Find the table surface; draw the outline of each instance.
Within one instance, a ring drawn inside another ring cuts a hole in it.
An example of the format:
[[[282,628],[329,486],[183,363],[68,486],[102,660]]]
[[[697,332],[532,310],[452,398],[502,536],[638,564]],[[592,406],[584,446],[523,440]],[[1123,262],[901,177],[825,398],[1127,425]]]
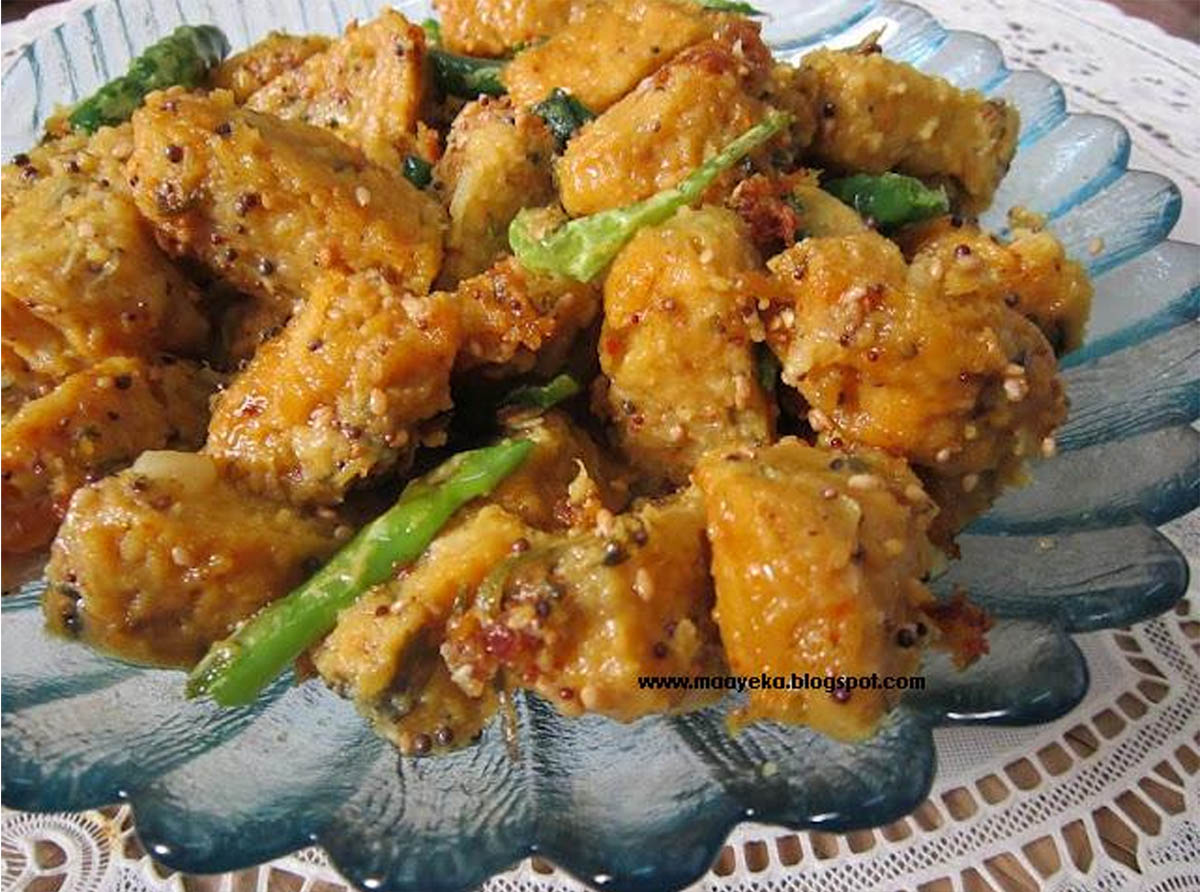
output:
[[[930,796],[914,815],[880,830],[847,835],[797,834],[747,824],[735,831],[718,862],[696,888],[729,889],[755,886],[789,890],[914,888],[924,892],[1081,890],[1200,887],[1196,873],[1179,885],[1156,885],[1200,860],[1200,621],[1200,597],[1194,588],[1177,613],[1132,629],[1079,636],[1094,682],[1086,701],[1064,719],[1034,729],[941,729],[938,734],[939,777]],[[1184,193],[1184,211],[1173,238],[1200,241],[1200,135],[1192,106],[1158,99],[1173,90],[1192,97],[1200,86],[1200,0],[1009,0],[917,0],[948,26],[979,31],[998,39],[1011,68],[1038,67],[1063,83],[1071,109],[1113,115],[1129,129],[1135,144],[1130,166],[1158,170],[1177,180]],[[138,848],[126,809],[58,816],[4,815],[4,881],[38,892],[74,892],[87,886],[79,864],[101,865],[104,892],[158,889],[257,890],[264,892],[334,892],[345,887],[315,849],[234,875],[183,878],[160,869]],[[525,862],[487,884],[495,892],[583,888],[536,860]],[[1200,550],[1200,523],[1195,515],[1170,524],[1165,531],[1194,561]],[[45,3],[4,1],[0,6],[5,22]],[[1153,21],[1191,43],[1171,37],[1146,22]]]

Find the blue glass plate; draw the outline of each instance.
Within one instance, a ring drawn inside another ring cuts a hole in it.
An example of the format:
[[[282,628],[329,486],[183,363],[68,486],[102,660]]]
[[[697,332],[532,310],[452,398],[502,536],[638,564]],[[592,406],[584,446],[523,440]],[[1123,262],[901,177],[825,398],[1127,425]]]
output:
[[[1071,709],[1086,692],[1088,672],[1070,633],[1132,623],[1167,610],[1187,588],[1187,563],[1154,526],[1198,506],[1200,452],[1191,422],[1200,414],[1197,311],[1200,304],[1200,248],[1165,240],[1180,211],[1180,192],[1161,175],[1127,170],[1129,136],[1109,118],[1066,114],[1062,88],[1041,73],[1008,71],[995,44],[979,35],[947,31],[919,8],[902,3],[831,0],[822,3],[758,2],[772,12],[764,32],[781,57],[797,56],[822,40],[845,46],[882,24],[888,54],[1016,103],[1024,122],[1019,153],[986,224],[1003,231],[1005,209],[1018,203],[1046,214],[1068,248],[1097,277],[1095,306],[1087,344],[1064,362],[1072,409],[1057,458],[1038,464],[1034,485],[1007,495],[962,538],[963,557],[938,584],[963,584],[999,618],[989,655],[961,674],[935,654],[927,660],[928,689],[903,701],[876,739],[857,745],[839,744],[803,729],[762,724],[731,738],[722,724],[726,705],[683,717],[652,717],[627,727],[594,717],[567,721],[534,697],[517,699],[517,756],[510,755],[494,726],[478,745],[443,758],[406,760],[373,735],[349,705],[315,682],[296,687],[284,678],[255,707],[228,711],[182,699],[182,675],[124,665],[44,634],[35,586],[3,602],[3,802],[11,808],[72,811],[128,799],[146,848],[173,869],[220,872],[258,863],[314,842],[323,845],[348,878],[366,888],[426,892],[467,889],[534,851],[594,885],[644,891],[682,887],[706,871],[731,827],[744,818],[802,828],[841,830],[887,823],[917,806],[933,781],[932,727],[956,722],[1022,724],[1046,721]],[[111,0],[97,4],[28,47],[3,76],[3,155],[27,148],[55,103],[73,99],[124,69],[132,53],[183,21],[215,22],[242,46],[275,28],[336,32],[352,17],[372,15],[376,0],[164,2]],[[429,13],[423,2],[398,4],[414,19]]]

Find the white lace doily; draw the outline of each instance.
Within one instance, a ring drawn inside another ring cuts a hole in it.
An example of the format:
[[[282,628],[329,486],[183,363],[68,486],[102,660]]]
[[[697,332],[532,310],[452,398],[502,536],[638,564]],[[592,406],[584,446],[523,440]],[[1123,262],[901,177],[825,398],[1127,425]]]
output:
[[[913,815],[887,827],[845,835],[799,834],[747,823],[734,831],[717,864],[695,888],[717,890],[818,890],[915,889],[921,892],[1007,892],[1011,890],[1151,890],[1165,892],[1200,890],[1200,594],[1194,586],[1176,612],[1133,628],[1078,636],[1092,675],[1091,690],[1081,705],[1058,721],[1034,728],[944,728],[935,732],[939,766],[931,796]],[[1200,241],[1200,128],[1195,124],[1193,98],[1200,89],[1200,48],[1095,0],[921,0],[945,25],[985,33],[999,41],[1011,68],[1038,67],[1062,83],[1071,109],[1111,115],[1126,125],[1134,141],[1131,166],[1160,171],[1175,180],[1184,191],[1183,213],[1173,238]],[[224,892],[339,892],[346,887],[319,850],[309,849],[252,870],[216,877],[182,877],[159,868],[140,850],[125,808],[55,816],[3,812],[3,888],[36,892],[145,892],[160,889],[209,889]],[[490,892],[536,892],[584,888],[538,860],[528,860],[486,884]],[[47,8],[3,33],[5,51],[62,20],[64,8]],[[1197,567],[1200,550],[1200,514],[1171,523],[1165,530]]]

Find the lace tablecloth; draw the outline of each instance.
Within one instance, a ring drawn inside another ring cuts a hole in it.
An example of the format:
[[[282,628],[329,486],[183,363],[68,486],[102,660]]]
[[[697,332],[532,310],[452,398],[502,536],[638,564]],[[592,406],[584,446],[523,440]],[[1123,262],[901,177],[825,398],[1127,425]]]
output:
[[[1196,890],[1200,888],[1200,596],[1195,586],[1176,612],[1132,629],[1078,636],[1092,675],[1091,691],[1080,706],[1057,722],[1030,729],[946,728],[935,731],[940,769],[930,797],[913,815],[888,827],[846,835],[800,834],[748,823],[733,833],[716,866],[695,888],[809,890],[917,889],[923,892],[958,890]],[[1200,134],[1192,101],[1200,88],[1200,48],[1093,0],[920,0],[945,25],[989,34],[999,42],[1012,68],[1037,67],[1063,84],[1071,109],[1111,115],[1127,126],[1134,144],[1130,166],[1164,172],[1180,185],[1186,198],[1174,239],[1200,241]],[[42,815],[3,813],[3,876],[5,889],[123,892],[188,888],[338,892],[345,885],[315,848],[239,874],[200,878],[173,875],[154,864],[139,848],[123,808],[82,814]],[[541,862],[528,860],[486,885],[493,892],[583,888]],[[62,8],[47,8],[3,32],[5,51],[62,19]],[[1171,523],[1165,530],[1195,564],[1200,551],[1200,514]]]

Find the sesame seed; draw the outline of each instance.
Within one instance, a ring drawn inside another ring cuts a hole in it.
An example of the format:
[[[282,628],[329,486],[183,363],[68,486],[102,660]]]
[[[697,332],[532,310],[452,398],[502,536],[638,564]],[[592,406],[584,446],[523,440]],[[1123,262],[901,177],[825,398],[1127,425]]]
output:
[[[952,453],[949,447],[944,447],[936,453],[935,458],[936,462],[943,464],[949,462],[952,455]]]
[[[373,388],[370,393],[368,398],[370,411],[375,415],[382,416],[387,412],[388,401],[386,393],[381,388]]]
[[[836,498],[839,494],[837,488],[830,486],[823,488],[821,495],[823,499],[830,500]]]
[[[429,753],[432,747],[432,741],[429,735],[424,733],[420,733],[415,735],[412,741],[413,752],[417,755],[423,755]]]
[[[878,477],[872,474],[861,473],[851,475],[847,481],[847,485],[852,489],[862,491],[872,490],[878,488],[880,481]]]
[[[371,193],[369,189],[364,186],[358,186],[355,190],[355,198],[359,206],[366,207],[371,202]]]
[[[910,648],[916,644],[916,634],[912,628],[907,626],[903,626],[896,632],[896,642],[899,647],[904,648]]]
[[[181,162],[184,156],[184,150],[180,145],[172,144],[166,147],[165,152],[167,159],[172,163],[177,163]]]
[[[639,568],[635,574],[634,587],[635,593],[644,600],[648,600],[654,595],[654,587],[653,580],[648,571],[644,568]]]
[[[1004,385],[1004,389],[1007,399],[1012,402],[1018,402],[1024,399],[1028,395],[1029,387],[1024,378],[1011,377],[1005,380]]]
[[[1052,436],[1046,436],[1041,443],[1041,453],[1044,458],[1051,458],[1057,454],[1057,446],[1056,439]]]
[[[970,473],[963,476],[961,480],[961,487],[965,493],[970,493],[976,488],[979,482],[979,475],[974,473]]]

